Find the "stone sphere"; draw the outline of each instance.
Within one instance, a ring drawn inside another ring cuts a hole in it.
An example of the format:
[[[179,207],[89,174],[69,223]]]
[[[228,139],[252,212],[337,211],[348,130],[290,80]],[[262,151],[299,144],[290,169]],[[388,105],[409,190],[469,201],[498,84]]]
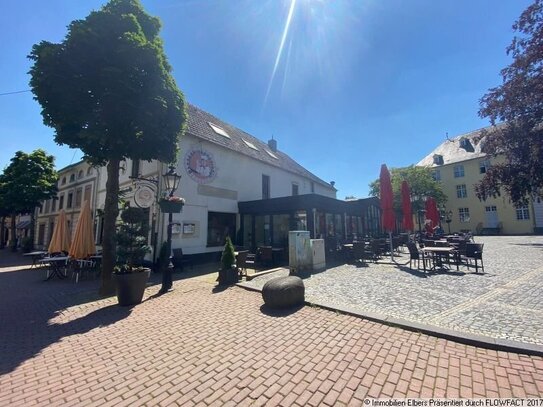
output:
[[[302,305],[304,302],[305,287],[301,278],[293,276],[275,278],[266,282],[262,290],[262,296],[266,305],[272,308],[287,308]]]

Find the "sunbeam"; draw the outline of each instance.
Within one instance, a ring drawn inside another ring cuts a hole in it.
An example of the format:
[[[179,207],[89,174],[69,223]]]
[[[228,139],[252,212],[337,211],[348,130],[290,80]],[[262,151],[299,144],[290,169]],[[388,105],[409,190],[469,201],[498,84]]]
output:
[[[282,53],[285,42],[289,31],[290,25],[295,7],[297,0],[291,0],[291,4],[283,32],[280,44],[278,50],[275,62],[265,96],[263,105],[265,106],[272,86],[278,65],[281,58]]]

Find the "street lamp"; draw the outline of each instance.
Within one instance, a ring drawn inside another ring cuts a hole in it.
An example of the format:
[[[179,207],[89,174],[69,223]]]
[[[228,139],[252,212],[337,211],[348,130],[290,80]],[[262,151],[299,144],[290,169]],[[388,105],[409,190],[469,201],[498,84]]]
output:
[[[169,262],[167,267],[163,269],[162,280],[162,286],[159,292],[162,294],[172,289],[172,277],[171,250],[173,218],[173,213],[169,211],[168,215],[167,238],[167,250]],[[163,176],[166,192],[168,197],[172,197],[179,185],[182,176],[176,173],[174,165],[170,165],[168,171]]]
[[[448,227],[448,232],[449,236],[451,233],[450,226],[451,220],[452,222],[452,217],[453,213],[452,210],[449,210],[445,215],[445,222],[447,223]]]

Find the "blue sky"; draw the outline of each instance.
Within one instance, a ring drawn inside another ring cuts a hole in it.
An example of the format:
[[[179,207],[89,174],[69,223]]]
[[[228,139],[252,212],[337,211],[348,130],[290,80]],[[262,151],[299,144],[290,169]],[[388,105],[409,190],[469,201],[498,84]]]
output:
[[[504,51],[513,38],[512,24],[531,2],[526,0],[350,0],[287,0],[141,0],[147,11],[162,20],[165,49],[178,85],[190,102],[265,141],[274,136],[280,149],[326,181],[335,181],[340,199],[348,195],[367,197],[369,182],[378,177],[381,163],[396,168],[416,163],[443,141],[446,133],[453,136],[485,126],[489,123],[477,116],[479,98],[490,88],[501,84],[499,71],[511,61]],[[90,10],[99,8],[105,1],[41,0],[5,0],[0,7],[0,25],[2,29],[0,76],[0,93],[28,90],[30,60],[26,58],[33,44],[43,40],[60,42],[66,33],[66,27],[73,19],[84,18]],[[4,168],[17,150],[30,151],[41,147],[56,157],[57,169],[81,159],[81,153],[53,143],[53,130],[42,124],[39,104],[26,92],[0,96],[0,168]]]

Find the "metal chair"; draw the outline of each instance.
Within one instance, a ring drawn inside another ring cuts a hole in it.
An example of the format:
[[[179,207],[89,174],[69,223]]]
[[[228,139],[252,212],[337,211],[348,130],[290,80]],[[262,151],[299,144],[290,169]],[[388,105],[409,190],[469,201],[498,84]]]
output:
[[[466,249],[464,258],[466,263],[465,263],[469,270],[472,265],[472,261],[473,261],[475,268],[477,274],[479,268],[478,261],[480,261],[480,268],[484,273],[484,267],[482,255],[483,255],[483,250],[484,244],[476,243],[466,243]]]
[[[426,269],[426,259],[423,253],[419,252],[415,243],[411,242],[407,242],[407,247],[409,251],[410,256],[409,267],[410,268],[412,269],[411,265],[414,259],[415,260],[417,261],[417,269],[420,269],[420,262],[422,259],[423,263],[423,267],[425,271]]]

